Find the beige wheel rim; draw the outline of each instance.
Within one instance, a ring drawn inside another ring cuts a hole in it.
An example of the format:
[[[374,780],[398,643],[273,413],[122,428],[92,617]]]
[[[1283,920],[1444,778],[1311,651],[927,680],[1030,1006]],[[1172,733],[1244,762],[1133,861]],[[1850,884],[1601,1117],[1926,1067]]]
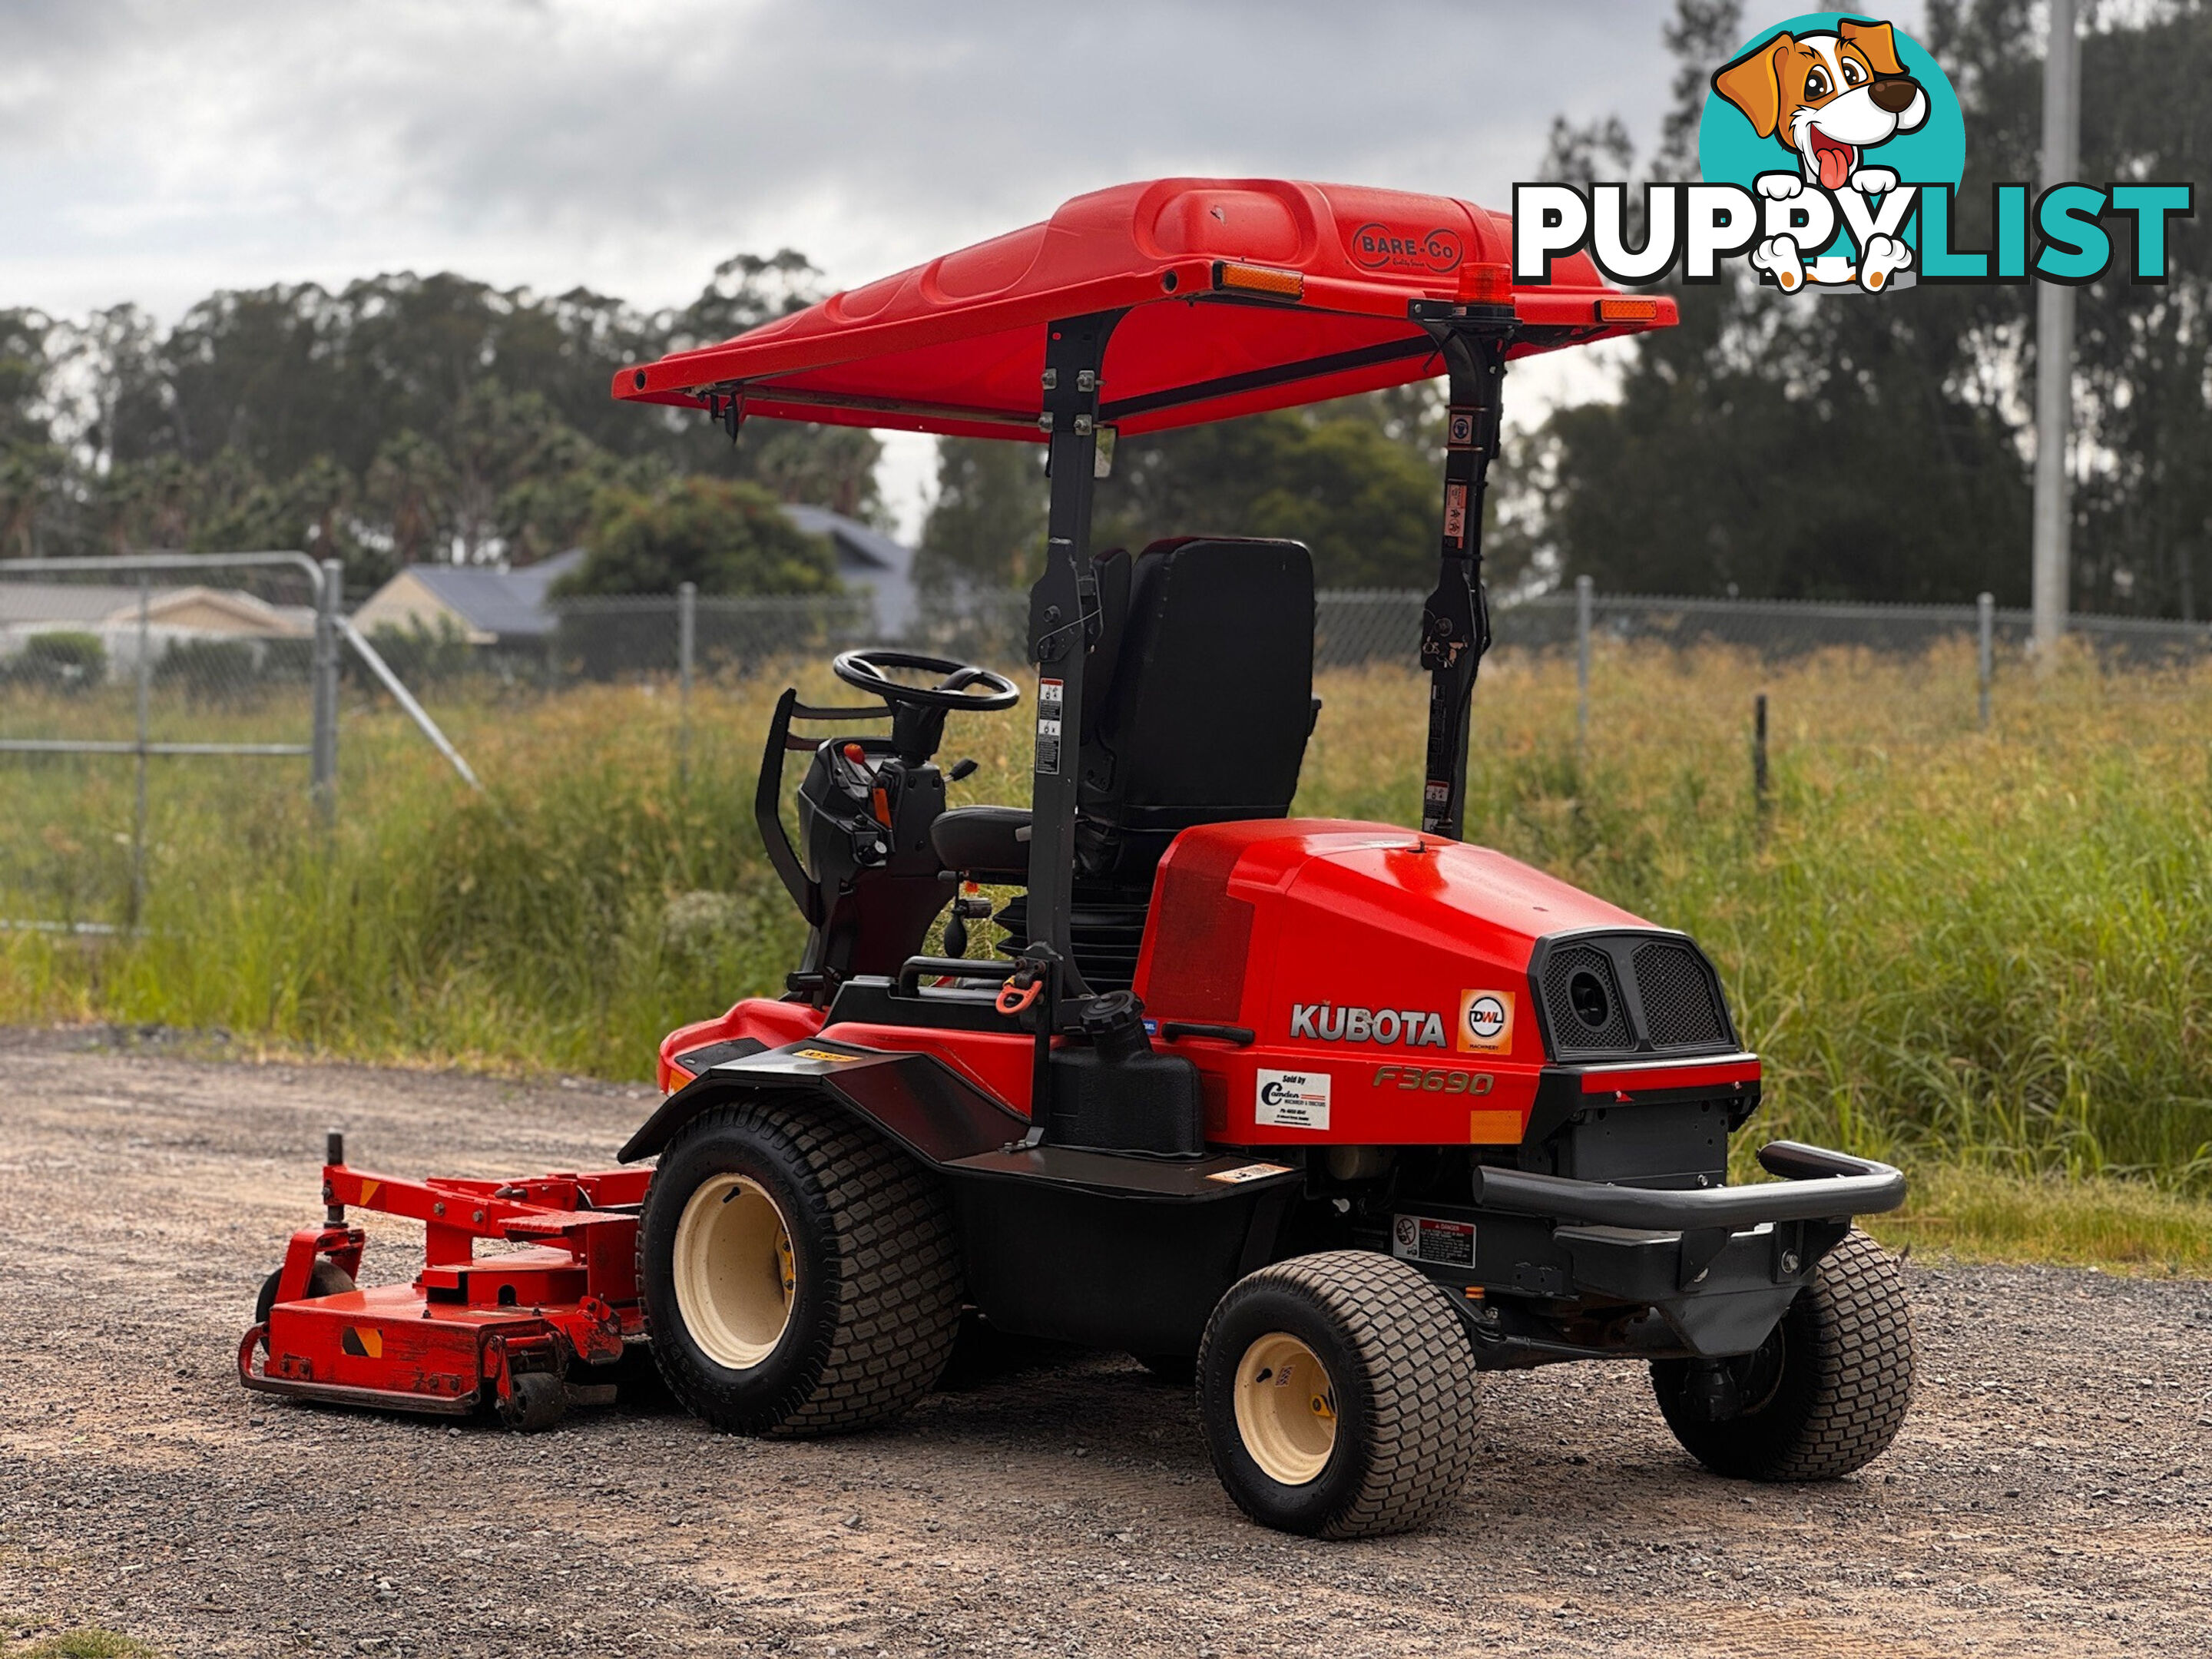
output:
[[[1283,1486],[1303,1486],[1318,1478],[1327,1466],[1336,1443],[1338,1418],[1334,1383],[1318,1358],[1302,1340],[1285,1332],[1261,1335],[1249,1346],[1238,1365],[1234,1395],[1236,1421],[1243,1446],[1263,1473]]]
[[[795,1264],[787,1224],[774,1201],[758,1183],[741,1175],[719,1175],[703,1182],[690,1198],[677,1226],[674,1247],[674,1285],[679,1311],[689,1334],[710,1359],[732,1370],[744,1370],[760,1364],[774,1351],[787,1328],[796,1287]]]

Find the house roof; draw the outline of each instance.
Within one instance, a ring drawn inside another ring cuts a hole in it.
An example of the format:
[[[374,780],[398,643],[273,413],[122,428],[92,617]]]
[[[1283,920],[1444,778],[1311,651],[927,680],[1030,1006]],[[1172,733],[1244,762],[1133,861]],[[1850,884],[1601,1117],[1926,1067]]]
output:
[[[304,636],[313,633],[313,612],[305,607],[273,605],[246,592],[192,585],[151,588],[147,596],[149,624],[173,630],[264,637]],[[136,625],[141,594],[137,586],[0,580],[0,628],[16,629],[75,626],[94,629]]]
[[[582,562],[585,550],[578,547],[520,569],[423,563],[407,567],[362,606],[356,619],[363,628],[424,621],[422,598],[449,612],[474,642],[544,637],[556,620],[549,599],[552,583]],[[911,579],[915,550],[865,524],[823,507],[787,503],[782,510],[805,533],[823,535],[830,541],[842,580],[872,595],[880,629],[895,636],[907,627],[915,605]]]
[[[839,550],[842,566],[847,561],[904,575],[910,573],[915,550],[865,524],[823,507],[798,504],[785,504],[784,512],[803,532],[829,536]]]
[[[555,617],[545,602],[552,583],[582,562],[585,552],[579,547],[520,568],[428,564],[411,565],[405,573],[457,616],[470,630],[503,637],[542,636],[550,631]]]
[[[0,624],[68,623],[97,626],[126,608],[135,616],[140,595],[136,586],[8,580],[0,582]],[[154,589],[153,599],[167,598],[174,589]]]
[[[848,586],[866,588],[873,599],[878,626],[893,635],[902,633],[911,620],[915,605],[911,571],[915,550],[866,525],[823,507],[787,503],[783,511],[805,532],[829,536],[836,554],[839,574]]]

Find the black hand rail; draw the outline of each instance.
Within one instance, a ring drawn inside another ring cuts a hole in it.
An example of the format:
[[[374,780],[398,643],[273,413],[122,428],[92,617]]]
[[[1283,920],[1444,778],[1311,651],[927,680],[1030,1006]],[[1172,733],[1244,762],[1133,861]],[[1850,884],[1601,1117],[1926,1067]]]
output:
[[[1248,1028],[1217,1024],[1181,1021],[1169,1021],[1160,1025],[1159,1033],[1164,1041],[1175,1042],[1185,1037],[1199,1037],[1214,1039],[1241,1047],[1251,1046],[1256,1040],[1255,1033]]]
[[[786,689],[776,703],[767,737],[755,799],[756,821],[769,862],[811,927],[820,926],[827,912],[818,885],[810,879],[782,825],[781,814],[784,760],[787,751],[815,750],[819,744],[789,735],[793,719],[813,720],[871,720],[888,717],[890,708],[816,708],[799,702],[796,689]]]
[[[909,997],[919,995],[919,978],[924,975],[1001,981],[1021,965],[1014,961],[917,956],[904,960],[895,982],[895,994]]]

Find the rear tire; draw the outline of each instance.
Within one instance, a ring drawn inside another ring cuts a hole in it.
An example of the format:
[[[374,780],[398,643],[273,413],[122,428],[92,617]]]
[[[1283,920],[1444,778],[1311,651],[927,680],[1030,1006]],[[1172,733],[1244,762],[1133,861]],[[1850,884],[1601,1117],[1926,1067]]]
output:
[[[934,1387],[951,1352],[959,1323],[958,1251],[949,1203],[939,1184],[873,1133],[831,1114],[767,1099],[714,1108],[687,1127],[663,1153],[646,1195],[637,1237],[638,1279],[655,1360],[672,1392],[713,1427],[738,1433],[805,1435],[863,1429],[897,1416]]]
[[[1896,1265],[1869,1236],[1855,1229],[1820,1261],[1810,1280],[1758,1352],[1723,1362],[1740,1402],[1735,1413],[1715,1421],[1699,1404],[1692,1384],[1692,1361],[1663,1360],[1652,1364],[1653,1384],[1662,1414],[1680,1443],[1709,1470],[1726,1477],[1772,1482],[1831,1480],[1856,1471],[1887,1449],[1901,1426],[1909,1407],[1917,1365],[1906,1289]]]
[[[1447,1295],[1414,1267],[1375,1252],[1347,1250],[1302,1256],[1261,1269],[1233,1285],[1212,1314],[1197,1363],[1200,1413],[1216,1471],[1234,1502],[1256,1522],[1288,1532],[1340,1539],[1405,1531],[1436,1520],[1451,1508],[1472,1470],[1476,1451],[1476,1371],[1468,1339]]]

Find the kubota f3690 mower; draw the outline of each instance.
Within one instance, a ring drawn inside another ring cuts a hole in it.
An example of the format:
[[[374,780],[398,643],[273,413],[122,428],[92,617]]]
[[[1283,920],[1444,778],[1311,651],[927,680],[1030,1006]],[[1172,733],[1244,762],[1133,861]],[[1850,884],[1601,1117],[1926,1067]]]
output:
[[[1902,1201],[1894,1169],[1786,1141],[1760,1150],[1774,1182],[1727,1185],[1728,1141],[1759,1106],[1760,1063],[1741,1048],[1714,969],[1692,941],[1461,838],[1472,689],[1490,634],[1480,574],[1484,484],[1511,358],[1673,323],[1671,301],[1610,291],[1579,255],[1516,287],[1503,218],[1457,200],[1300,182],[1176,179],[1097,192],[1036,224],[617,379],[617,398],[699,408],[732,430],[762,417],[1042,442],[1050,478],[1046,569],[1031,592],[1035,757],[1030,805],[949,806],[937,756],[948,714],[1008,710],[1021,690],[988,669],[898,651],[848,651],[835,664],[858,706],[776,705],[754,805],[769,856],[811,929],[786,992],[672,1034],[659,1057],[665,1099],[618,1154],[633,1170],[498,1183],[391,1181],[331,1160],[326,1224],[298,1234],[240,1357],[250,1386],[325,1400],[546,1421],[641,1336],[673,1391],[708,1423],[739,1433],[818,1433],[882,1423],[931,1391],[969,1316],[1005,1332],[1130,1352],[1163,1372],[1193,1371],[1214,1465],[1237,1504],[1269,1526],[1340,1537],[1412,1527],[1453,1503],[1476,1446],[1476,1373],[1580,1358],[1646,1362],[1669,1427],[1712,1470],[1792,1481],[1853,1471],[1887,1446],[1907,1407],[1914,1353],[1899,1275],[1850,1219]],[[1312,567],[1298,542],[1206,534],[1093,553],[1089,524],[1102,441],[1441,377],[1449,387],[1439,574],[1417,642],[1431,717],[1419,827],[1287,817],[1314,720]],[[426,1267],[412,1285],[360,1291],[348,1206],[393,1209],[427,1223]],[[986,886],[1021,890],[997,912],[1003,957],[965,954]],[[793,846],[781,819],[786,751],[806,754]],[[950,906],[943,957],[921,953]],[[528,1248],[477,1257],[479,1237]]]

